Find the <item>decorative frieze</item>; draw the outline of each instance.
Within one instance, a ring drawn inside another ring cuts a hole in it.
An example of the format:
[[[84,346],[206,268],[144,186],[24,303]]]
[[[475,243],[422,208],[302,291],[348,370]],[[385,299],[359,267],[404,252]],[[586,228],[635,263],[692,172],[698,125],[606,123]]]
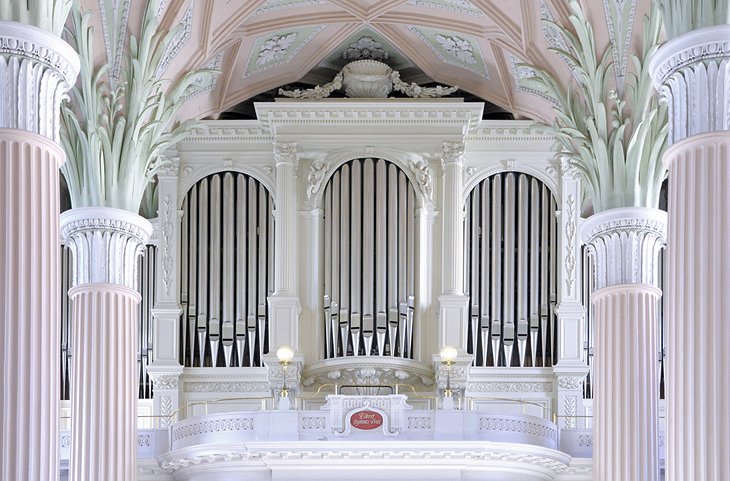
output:
[[[269,384],[264,382],[210,382],[186,381],[184,384],[184,391],[194,393],[206,393],[210,392],[219,393],[226,393],[249,392],[265,393],[269,392]]]
[[[470,392],[480,393],[487,392],[510,393],[540,393],[551,392],[553,388],[552,383],[546,382],[478,382],[474,383],[469,383],[468,387]]]
[[[97,207],[86,207],[69,210],[61,215],[61,236],[72,252],[74,265],[72,280],[72,286],[93,283],[117,284],[137,290],[137,260],[152,233],[152,224],[142,217],[120,209]]]

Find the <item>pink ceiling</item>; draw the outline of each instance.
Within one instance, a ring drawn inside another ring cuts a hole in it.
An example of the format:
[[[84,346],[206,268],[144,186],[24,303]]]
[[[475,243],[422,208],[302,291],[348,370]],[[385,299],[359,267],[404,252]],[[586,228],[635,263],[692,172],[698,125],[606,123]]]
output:
[[[275,9],[265,0],[168,0],[163,18],[163,25],[169,28],[181,22],[189,8],[193,8],[189,34],[165,73],[165,77],[172,77],[184,71],[201,67],[218,58],[221,72],[213,89],[190,100],[185,112],[187,116],[203,117],[216,114],[254,95],[300,79],[336,50],[347,39],[362,29],[368,29],[380,35],[421,70],[437,82],[455,85],[521,116],[545,120],[550,118],[550,104],[542,98],[516,88],[512,58],[531,63],[553,72],[567,83],[571,74],[563,62],[549,51],[541,21],[541,2],[545,3],[556,20],[565,23],[567,11],[566,0],[470,0],[469,9],[426,7],[423,0],[275,0]],[[489,78],[447,61],[424,41],[419,29],[428,32],[445,32],[475,40]],[[265,39],[291,31],[301,31],[298,41],[308,34],[307,41],[298,47],[295,55],[247,75],[247,67],[256,59],[257,51],[251,51]],[[594,28],[603,46],[608,42],[602,1],[585,0],[581,2],[595,24]],[[146,0],[131,0],[129,29],[136,32]],[[100,0],[83,0],[87,9],[98,10]],[[452,6],[462,4],[461,0],[444,1]],[[103,41],[99,35],[99,50],[103,50]],[[101,30],[97,14],[97,30]],[[649,0],[638,0],[647,5]]]

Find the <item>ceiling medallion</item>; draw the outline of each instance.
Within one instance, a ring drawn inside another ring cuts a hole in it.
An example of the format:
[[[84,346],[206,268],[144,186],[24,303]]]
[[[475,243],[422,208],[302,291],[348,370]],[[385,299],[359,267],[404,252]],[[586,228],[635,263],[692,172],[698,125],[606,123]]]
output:
[[[331,93],[344,87],[346,95],[350,98],[386,98],[394,90],[413,98],[436,98],[448,95],[456,91],[458,87],[449,87],[439,85],[435,87],[422,87],[414,83],[407,84],[401,80],[399,72],[392,69],[384,63],[374,60],[366,59],[347,63],[332,81],[322,86],[318,85],[314,88],[289,90],[279,89],[279,94],[286,97],[301,99],[319,99],[328,97]]]

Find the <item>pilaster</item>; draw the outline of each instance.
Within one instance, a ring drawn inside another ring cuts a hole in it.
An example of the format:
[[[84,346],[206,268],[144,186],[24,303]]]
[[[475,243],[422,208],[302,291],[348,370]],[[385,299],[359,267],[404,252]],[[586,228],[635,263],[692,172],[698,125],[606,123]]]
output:
[[[583,399],[583,382],[588,370],[583,354],[585,307],[581,302],[582,278],[580,242],[578,231],[580,218],[581,181],[575,169],[566,159],[561,159],[561,201],[559,215],[559,227],[558,266],[560,266],[558,290],[558,304],[555,311],[557,318],[559,337],[558,363],[553,368],[556,380],[555,385],[555,392],[557,423],[561,428],[572,429],[585,427]]]
[[[464,292],[464,213],[462,197],[463,192],[463,164],[464,144],[457,142],[444,142],[442,155],[443,179],[443,196],[441,216],[443,229],[442,252],[442,294],[439,298],[439,348],[448,345],[456,347],[461,351],[466,351],[468,324],[468,305],[469,299]]]
[[[299,321],[302,326],[300,347],[305,358],[311,361],[316,361],[322,358],[324,342],[323,315],[323,300],[321,283],[311,281],[315,279],[324,279],[324,264],[323,260],[324,250],[324,213],[322,209],[317,208],[307,211],[299,211],[299,218],[302,231],[302,242],[299,247],[300,259],[300,287],[302,310]]]
[[[301,308],[298,290],[298,231],[296,170],[298,165],[297,142],[276,142],[274,146],[274,160],[276,169],[275,216],[275,257],[274,294],[268,297],[269,315],[269,348],[284,345],[292,346],[295,351],[299,351],[298,325]]]

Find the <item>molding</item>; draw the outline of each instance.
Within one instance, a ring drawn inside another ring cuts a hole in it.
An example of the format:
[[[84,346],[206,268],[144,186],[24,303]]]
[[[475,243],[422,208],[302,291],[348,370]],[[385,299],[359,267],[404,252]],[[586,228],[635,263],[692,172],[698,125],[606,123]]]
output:
[[[407,384],[412,385],[417,391],[422,390],[431,391],[434,383],[434,373],[430,367],[422,363],[408,359],[370,356],[359,356],[355,357],[337,358],[306,364],[301,378],[304,386],[312,386],[335,383],[339,385],[350,384],[365,385],[384,385]]]
[[[210,415],[206,416],[202,419],[195,418],[188,420],[184,420],[175,424],[172,428],[171,433],[171,440],[174,447],[174,444],[186,438],[196,436],[212,433],[242,431],[253,431],[255,428],[255,415],[246,414],[224,413],[217,415]]]
[[[104,207],[83,207],[69,210],[61,214],[61,235],[65,244],[72,252],[74,266],[71,286],[78,286],[82,284],[95,283],[113,284],[125,286],[136,291],[138,282],[137,269],[137,259],[143,252],[144,248],[154,229],[149,221],[140,216],[124,210]]]
[[[373,101],[368,102],[333,99],[329,101],[316,101],[284,100],[273,103],[257,103],[255,107],[262,126],[269,132],[275,133],[281,127],[287,125],[307,125],[312,127],[327,125],[350,126],[395,126],[432,125],[449,128],[458,127],[458,133],[475,131],[481,119],[483,106],[463,102],[439,101],[432,99],[428,102],[415,99],[408,101],[385,99],[381,102]]]
[[[659,285],[659,275],[658,256],[665,243],[667,228],[667,213],[657,209],[634,207],[611,209],[595,214],[584,221],[581,226],[581,241],[588,246],[589,252],[595,259],[594,286],[596,290],[609,286],[625,284],[649,284],[655,286]]]
[[[0,75],[3,79],[2,100],[0,114],[0,128],[28,130],[58,142],[60,122],[59,109],[61,102],[70,88],[74,85],[80,68],[79,56],[69,45],[54,34],[36,27],[15,22],[0,21]]]
[[[209,477],[213,472],[230,473],[232,469],[249,468],[259,468],[264,473],[270,472],[271,467],[283,463],[311,467],[336,465],[344,469],[362,469],[366,462],[372,469],[372,460],[387,459],[387,465],[382,469],[389,469],[399,465],[412,467],[416,463],[420,465],[446,465],[457,471],[469,465],[470,474],[476,469],[487,469],[492,476],[503,468],[508,472],[534,475],[536,471],[543,473],[546,479],[555,479],[567,470],[572,458],[568,455],[552,449],[537,446],[481,441],[450,442],[438,441],[402,441],[397,442],[337,441],[300,441],[296,443],[266,442],[247,442],[244,446],[236,447],[232,445],[206,446],[178,450],[162,455],[158,459],[163,470],[169,473],[174,473],[182,479],[189,473],[205,471]]]

